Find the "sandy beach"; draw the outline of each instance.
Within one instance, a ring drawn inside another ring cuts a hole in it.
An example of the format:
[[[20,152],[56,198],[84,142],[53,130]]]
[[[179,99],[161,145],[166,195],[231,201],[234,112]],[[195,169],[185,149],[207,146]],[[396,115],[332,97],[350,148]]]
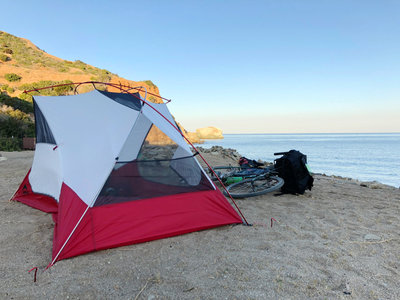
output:
[[[236,201],[238,205],[252,226],[237,225],[221,227],[150,242],[96,252],[60,261],[48,270],[44,270],[51,260],[53,225],[52,216],[17,202],[8,202],[32,164],[33,152],[1,152],[0,167],[0,215],[1,225],[0,238],[1,246],[0,299],[232,299],[400,299],[400,189],[376,183],[364,183],[344,178],[315,175],[314,188],[303,195],[289,195],[275,196],[271,194]],[[212,166],[236,162],[229,154],[209,152],[203,154]],[[38,267],[37,279],[34,283],[34,272],[27,272],[34,267]],[[271,228],[271,217],[276,220]]]

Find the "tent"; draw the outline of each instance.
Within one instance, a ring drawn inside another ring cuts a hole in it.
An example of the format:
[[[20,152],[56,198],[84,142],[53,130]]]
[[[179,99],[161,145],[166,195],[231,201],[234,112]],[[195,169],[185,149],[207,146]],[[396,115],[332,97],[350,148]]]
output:
[[[52,213],[55,224],[51,265],[60,260],[93,251],[159,239],[228,224],[242,223],[242,218],[204,172],[176,124],[165,103],[154,104],[142,99],[138,93],[121,92],[117,93],[97,90],[82,94],[65,96],[33,96],[36,126],[36,148],[31,168],[12,199],[48,213]]]

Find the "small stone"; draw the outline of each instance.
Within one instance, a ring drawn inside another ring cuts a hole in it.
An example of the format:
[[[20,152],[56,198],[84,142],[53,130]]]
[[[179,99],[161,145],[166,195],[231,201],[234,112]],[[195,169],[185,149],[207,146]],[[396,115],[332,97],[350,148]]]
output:
[[[352,291],[351,293],[350,287],[348,282],[346,282],[345,285],[345,289],[343,291],[344,294],[347,295],[351,295]]]
[[[349,291],[346,290],[342,292],[347,295],[351,295],[351,291]]]
[[[381,240],[381,237],[378,236],[373,234],[366,234],[364,237],[365,240],[368,241],[377,241]]]

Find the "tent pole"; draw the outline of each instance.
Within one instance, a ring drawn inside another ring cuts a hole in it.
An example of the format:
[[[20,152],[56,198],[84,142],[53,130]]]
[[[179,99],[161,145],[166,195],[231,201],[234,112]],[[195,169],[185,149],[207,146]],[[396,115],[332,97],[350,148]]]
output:
[[[211,167],[205,159],[197,149],[188,141],[189,143],[202,159],[207,166],[212,172],[213,174],[217,179],[223,188],[229,196],[229,197],[234,204],[236,208],[240,214],[245,224],[245,225],[250,226],[243,214],[234,200],[230,193],[225,186],[222,181],[219,177]]]
[[[79,225],[83,218],[86,214],[90,206],[88,205],[86,209],[71,232],[67,239],[64,243],[60,250],[59,250],[57,254],[51,263],[50,266],[54,265],[54,264],[57,260],[62,251]]]
[[[161,99],[167,103],[171,102],[171,99],[164,98],[159,95],[149,92],[148,92],[146,88],[142,86],[138,87],[132,87],[121,84],[120,86],[116,84],[103,82],[95,81],[89,81],[85,82],[82,82],[68,83],[49,86],[41,88],[37,88],[29,90],[24,90],[23,94],[27,94],[31,92],[36,92],[40,93],[40,90],[49,89],[57,87],[67,86],[71,85],[75,85],[74,92],[75,95],[77,93],[77,89],[80,85],[85,84],[100,84],[107,85],[112,87],[117,88],[130,94],[128,91],[132,89],[136,89],[145,88],[146,90],[146,96],[147,98],[147,94],[154,96]],[[128,90],[124,90],[123,88],[129,88]],[[135,98],[136,96],[133,95]]]

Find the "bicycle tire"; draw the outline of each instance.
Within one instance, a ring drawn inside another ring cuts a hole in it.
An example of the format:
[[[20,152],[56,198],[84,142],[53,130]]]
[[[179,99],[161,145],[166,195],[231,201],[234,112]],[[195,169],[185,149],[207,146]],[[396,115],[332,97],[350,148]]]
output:
[[[243,198],[257,196],[272,192],[277,190],[281,188],[284,184],[284,180],[277,176],[259,176],[255,178],[246,179],[228,186],[227,189],[233,198]],[[224,189],[223,193],[227,196],[228,194]]]

